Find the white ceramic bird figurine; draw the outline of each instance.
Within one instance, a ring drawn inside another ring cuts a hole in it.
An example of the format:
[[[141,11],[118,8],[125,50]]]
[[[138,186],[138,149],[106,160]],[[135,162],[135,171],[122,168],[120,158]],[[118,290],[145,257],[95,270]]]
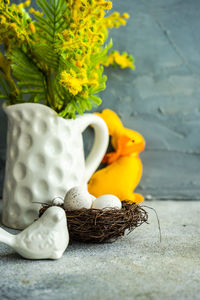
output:
[[[61,258],[68,245],[69,241],[69,236],[65,211],[61,208],[56,206],[52,206],[46,210],[42,216],[38,220],[34,222],[24,230],[17,235],[13,235],[4,230],[0,227],[0,241],[8,245],[14,249],[18,253],[25,258],[30,259],[56,259]]]

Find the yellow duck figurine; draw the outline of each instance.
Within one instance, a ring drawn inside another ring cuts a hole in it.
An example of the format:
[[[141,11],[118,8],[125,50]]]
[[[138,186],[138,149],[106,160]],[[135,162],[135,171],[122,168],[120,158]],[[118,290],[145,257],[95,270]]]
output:
[[[105,155],[102,162],[108,164],[104,169],[99,170],[93,174],[88,184],[88,192],[97,197],[106,194],[112,194],[118,197],[121,201],[126,200],[129,204],[134,203],[139,203],[144,200],[143,196],[133,192],[137,185],[138,185],[142,175],[142,163],[139,157],[139,153],[145,149],[145,141],[141,134],[131,129],[125,128],[117,114],[109,109],[104,109],[101,113],[97,113],[107,124],[112,145],[116,151]]]

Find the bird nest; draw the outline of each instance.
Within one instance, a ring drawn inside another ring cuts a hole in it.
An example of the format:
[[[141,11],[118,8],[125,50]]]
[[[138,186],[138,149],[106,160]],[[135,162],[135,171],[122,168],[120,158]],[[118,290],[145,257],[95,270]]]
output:
[[[147,223],[148,219],[148,215],[146,211],[140,206],[134,203],[130,205],[122,201],[122,209],[91,209],[69,210],[65,210],[66,214],[68,227],[70,238],[72,240],[84,242],[97,243],[108,242],[108,241],[112,242],[126,233],[129,233],[144,223]],[[39,217],[50,207],[54,204],[43,204],[41,210],[40,208]],[[64,209],[63,205],[56,205],[58,206]]]

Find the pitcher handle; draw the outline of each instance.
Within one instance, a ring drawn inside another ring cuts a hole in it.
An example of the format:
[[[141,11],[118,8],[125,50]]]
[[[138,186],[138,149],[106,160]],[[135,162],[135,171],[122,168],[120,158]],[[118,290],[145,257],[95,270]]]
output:
[[[85,114],[82,116],[77,117],[77,118],[80,123],[80,128],[82,133],[90,124],[94,129],[95,135],[94,143],[92,148],[86,160],[85,167],[86,165],[85,178],[85,182],[88,182],[90,178],[99,165],[106,151],[108,146],[109,138],[108,129],[106,124],[103,119],[98,116],[94,114]]]

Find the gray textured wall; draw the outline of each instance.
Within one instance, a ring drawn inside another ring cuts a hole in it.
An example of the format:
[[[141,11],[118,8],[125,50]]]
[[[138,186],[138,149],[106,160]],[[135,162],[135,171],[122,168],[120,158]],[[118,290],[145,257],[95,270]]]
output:
[[[138,190],[145,195],[150,195],[158,199],[200,199],[200,116],[200,41],[199,37],[200,23],[200,0],[195,0],[114,0],[114,9],[122,12],[126,11],[132,14],[127,26],[111,32],[114,43],[114,48],[122,51],[126,50],[134,55],[136,62],[136,71],[106,69],[108,77],[107,90],[102,93],[103,103],[99,110],[108,107],[119,113],[125,125],[138,131],[143,134],[147,142],[146,150],[142,155],[144,166],[144,174]],[[0,154],[1,182],[5,157],[5,143],[6,125],[5,118],[0,110]],[[90,132],[85,135],[87,141],[86,150],[91,145]]]

